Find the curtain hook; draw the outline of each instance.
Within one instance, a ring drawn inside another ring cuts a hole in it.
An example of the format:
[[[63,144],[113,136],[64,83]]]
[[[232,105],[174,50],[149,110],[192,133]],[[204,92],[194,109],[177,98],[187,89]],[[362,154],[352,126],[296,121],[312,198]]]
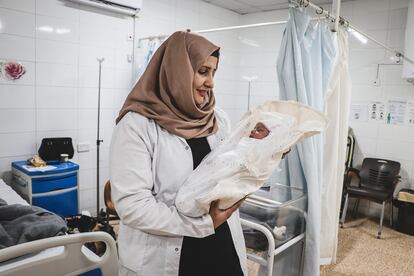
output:
[[[324,10],[324,8],[323,7],[319,7],[320,10],[318,12],[318,8],[316,11],[316,14],[320,15],[323,14]]]
[[[398,52],[395,53],[395,54],[397,58],[396,63],[400,63],[401,61],[401,57],[404,55],[402,53]]]
[[[338,17],[340,18],[339,23],[345,28],[349,28],[349,21],[348,21],[344,18],[342,16]]]

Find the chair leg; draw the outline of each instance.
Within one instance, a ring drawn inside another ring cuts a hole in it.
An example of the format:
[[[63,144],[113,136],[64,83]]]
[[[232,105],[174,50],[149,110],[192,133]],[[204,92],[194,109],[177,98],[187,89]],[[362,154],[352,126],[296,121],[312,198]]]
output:
[[[382,204],[382,209],[380,221],[380,224],[377,237],[379,240],[381,237],[382,227],[384,214],[385,204],[385,200]]]
[[[355,212],[357,205],[358,199],[356,199],[354,203],[354,205],[352,209],[352,214],[355,218],[356,210]]]
[[[356,217],[358,211],[360,200],[361,199],[357,198],[354,205],[353,212],[353,216]]]
[[[344,228],[344,224],[346,216],[348,205],[348,198],[349,196],[347,192],[344,205],[342,212],[342,216],[340,226],[342,228]]]

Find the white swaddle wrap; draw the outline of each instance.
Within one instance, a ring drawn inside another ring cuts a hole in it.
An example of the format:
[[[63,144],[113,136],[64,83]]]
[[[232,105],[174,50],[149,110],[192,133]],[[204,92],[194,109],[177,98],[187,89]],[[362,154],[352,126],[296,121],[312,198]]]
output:
[[[175,204],[180,213],[193,217],[197,217],[209,212],[211,202],[219,199],[219,209],[227,209],[239,200],[259,189],[278,166],[284,153],[301,140],[323,131],[327,124],[324,114],[309,107],[293,101],[271,101],[264,104],[247,113],[241,120],[228,139],[218,146],[215,150],[208,154],[191,174],[179,190],[177,194]],[[269,135],[261,139],[249,138],[250,132],[258,122],[262,122],[270,131]]]

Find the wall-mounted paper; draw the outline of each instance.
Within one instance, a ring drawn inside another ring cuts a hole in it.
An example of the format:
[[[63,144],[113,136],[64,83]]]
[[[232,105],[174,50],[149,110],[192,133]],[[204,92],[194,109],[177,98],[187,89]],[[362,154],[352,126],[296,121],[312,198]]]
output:
[[[355,121],[366,122],[368,119],[368,108],[366,104],[351,104],[350,113],[350,119],[351,121]]]
[[[403,125],[405,122],[407,106],[407,102],[406,101],[394,100],[389,100],[388,103],[388,107],[387,122],[388,124]]]
[[[408,102],[407,105],[407,122],[406,120],[407,125],[412,126],[414,126],[414,102]]]
[[[369,105],[369,120],[372,121],[376,121],[385,122],[386,116],[385,106],[384,102],[378,101],[371,101]]]

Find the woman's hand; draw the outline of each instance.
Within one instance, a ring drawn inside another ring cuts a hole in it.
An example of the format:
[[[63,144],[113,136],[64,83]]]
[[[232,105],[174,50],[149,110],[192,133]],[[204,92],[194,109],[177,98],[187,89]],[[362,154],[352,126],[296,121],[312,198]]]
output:
[[[246,198],[243,198],[237,202],[232,206],[225,210],[219,209],[219,200],[213,201],[210,206],[210,210],[209,213],[213,221],[214,226],[214,230],[215,229],[225,222],[232,214],[232,213],[238,209],[245,199]]]

